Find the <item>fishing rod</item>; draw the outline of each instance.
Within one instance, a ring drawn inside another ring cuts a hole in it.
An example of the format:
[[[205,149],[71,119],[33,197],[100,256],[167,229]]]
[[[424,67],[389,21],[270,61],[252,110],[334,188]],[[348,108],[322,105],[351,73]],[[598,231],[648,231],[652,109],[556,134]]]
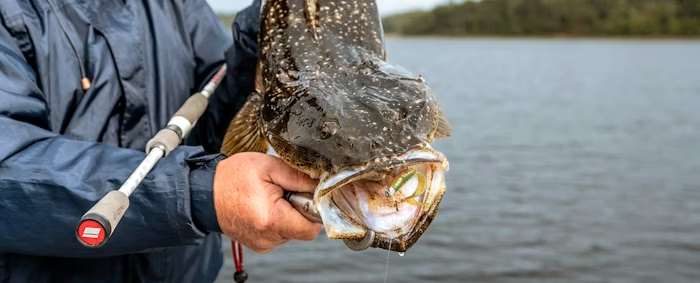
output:
[[[214,93],[221,82],[227,71],[227,67],[224,63],[215,74],[201,90],[189,97],[187,101],[182,105],[169,121],[166,126],[147,142],[146,149],[147,156],[122,185],[119,190],[109,192],[89,210],[82,216],[77,225],[76,236],[80,243],[87,247],[96,248],[103,246],[110,238],[130,204],[129,197],[159,160],[167,155],[179,145],[182,139],[186,138],[198,120],[207,108],[210,96]],[[295,193],[285,190],[284,199],[288,201],[304,216],[311,221],[322,224],[321,218],[313,206],[312,194],[306,193]],[[374,233],[369,231],[368,236],[361,241],[345,241],[346,245],[353,250],[362,250],[367,248],[374,238]]]
[[[87,247],[96,248],[103,246],[113,233],[129,206],[129,197],[155,165],[161,158],[165,157],[181,143],[182,139],[186,138],[198,120],[207,108],[210,96],[214,93],[225,75],[228,67],[224,63],[215,74],[200,91],[190,96],[172,117],[164,128],[159,131],[154,137],[147,142],[146,149],[147,156],[122,185],[119,190],[109,192],[80,218],[76,228],[76,236],[80,243]]]
[[[201,90],[189,97],[168,122],[156,135],[147,142],[146,149],[146,157],[121,186],[119,190],[109,192],[81,217],[76,227],[76,237],[82,245],[91,248],[98,248],[104,245],[113,233],[130,204],[129,197],[161,158],[165,157],[173,150],[178,147],[183,139],[187,137],[192,129],[206,109],[210,98],[221,82],[227,71],[227,67],[224,63],[220,68]],[[310,221],[323,224],[321,219],[313,204],[313,194],[285,191],[284,198],[298,211]],[[343,239],[346,246],[355,251],[361,251],[374,245],[375,234],[372,230],[368,230],[364,238],[359,240],[353,240]],[[244,282],[247,277],[245,271],[238,270],[234,276],[236,282]],[[232,247],[235,259],[237,252],[241,254],[241,266],[242,264],[242,248],[234,239]]]

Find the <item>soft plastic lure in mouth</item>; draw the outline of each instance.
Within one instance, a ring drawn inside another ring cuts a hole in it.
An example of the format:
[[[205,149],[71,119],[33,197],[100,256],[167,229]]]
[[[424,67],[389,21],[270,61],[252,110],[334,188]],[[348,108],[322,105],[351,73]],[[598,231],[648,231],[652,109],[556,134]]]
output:
[[[387,197],[392,196],[394,192],[400,190],[403,185],[415,176],[418,181],[418,185],[416,191],[410,196],[406,197],[405,201],[409,204],[417,206],[428,206],[430,203],[417,201],[416,198],[424,194],[427,188],[426,176],[422,173],[412,168],[407,168],[400,173],[395,176],[387,189],[386,195]]]
[[[372,247],[401,252],[406,251],[419,239],[434,217],[445,190],[444,173],[450,165],[441,153],[430,148],[420,148],[399,155],[376,160],[364,165],[343,169],[333,174],[329,173],[322,176],[313,197],[313,203],[322,220],[326,234],[330,239],[340,239],[364,242],[372,240]],[[374,240],[369,234],[374,232]]]

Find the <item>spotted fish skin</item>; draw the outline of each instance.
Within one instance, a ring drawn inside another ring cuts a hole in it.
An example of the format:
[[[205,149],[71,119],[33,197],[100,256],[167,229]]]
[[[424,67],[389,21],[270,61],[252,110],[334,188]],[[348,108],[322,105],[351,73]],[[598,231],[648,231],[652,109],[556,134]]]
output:
[[[267,0],[262,9],[259,38],[260,56],[256,77],[256,89],[231,122],[222,143],[221,152],[228,156],[247,151],[267,153],[269,146],[288,164],[320,181],[313,195],[314,206],[321,216],[326,234],[333,239],[358,240],[364,238],[371,229],[375,235],[372,246],[403,253],[416,242],[432,222],[446,189],[444,174],[450,168],[446,156],[430,147],[432,141],[451,136],[451,129],[432,91],[421,77],[387,62],[382,28],[375,1],[299,0]],[[384,193],[388,185],[399,193],[388,196]],[[408,175],[425,176],[425,181],[414,180]],[[396,176],[406,176],[397,182]]]
[[[422,78],[387,62],[382,27],[375,1],[361,0],[267,0],[263,6],[260,36],[260,59],[258,75],[261,82],[257,90],[262,96],[258,125],[260,133],[275,150],[279,156],[293,166],[316,178],[324,172],[335,173],[346,168],[366,164],[375,160],[403,153],[415,148],[423,148],[433,141],[442,113],[434,94]]]

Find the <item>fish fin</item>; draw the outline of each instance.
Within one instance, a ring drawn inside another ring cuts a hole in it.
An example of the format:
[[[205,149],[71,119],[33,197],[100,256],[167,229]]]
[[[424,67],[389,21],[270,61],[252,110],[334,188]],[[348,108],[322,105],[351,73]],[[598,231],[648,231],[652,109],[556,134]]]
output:
[[[438,120],[436,131],[434,134],[435,139],[442,139],[451,136],[452,132],[451,126],[446,116],[442,110],[440,109],[437,116]]]
[[[263,87],[264,88],[263,84],[262,75],[261,63],[260,63],[256,65],[255,80],[255,89],[257,92],[258,93],[263,93],[264,91]]]
[[[320,4],[318,0],[304,0],[304,14],[309,32],[310,30],[314,39],[318,41],[321,27],[320,26]]]
[[[263,102],[262,95],[254,91],[248,98],[247,102],[231,121],[222,142],[221,153],[227,156],[230,156],[242,152],[256,152],[267,153],[268,149],[268,144],[261,133],[258,124],[259,115]]]

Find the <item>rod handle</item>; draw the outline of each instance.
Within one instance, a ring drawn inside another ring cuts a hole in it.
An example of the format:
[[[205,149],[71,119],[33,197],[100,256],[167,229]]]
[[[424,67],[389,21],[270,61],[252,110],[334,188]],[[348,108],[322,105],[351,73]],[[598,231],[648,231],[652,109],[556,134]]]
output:
[[[110,237],[123,216],[129,205],[129,199],[125,194],[119,191],[112,191],[107,194],[87,212],[83,215],[76,227],[76,236],[82,245],[87,247],[96,248],[103,246]]]
[[[190,96],[186,101],[178,110],[173,116],[174,117],[180,116],[185,118],[192,125],[198,120],[208,107],[208,97],[207,97],[199,92]],[[187,133],[182,133],[185,135]]]

